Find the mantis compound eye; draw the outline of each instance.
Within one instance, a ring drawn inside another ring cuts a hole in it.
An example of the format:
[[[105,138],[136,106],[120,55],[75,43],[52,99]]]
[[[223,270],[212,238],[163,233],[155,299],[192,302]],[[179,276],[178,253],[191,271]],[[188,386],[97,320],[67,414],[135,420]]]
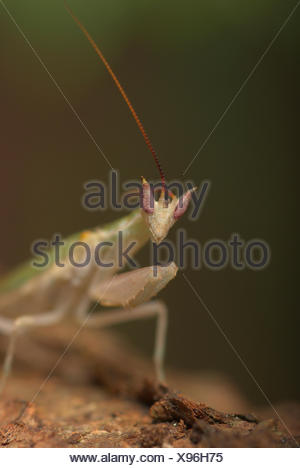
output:
[[[180,218],[186,211],[189,205],[189,203],[191,199],[192,194],[196,189],[196,187],[194,187],[186,192],[182,197],[180,197],[174,211],[174,219],[176,220]]]
[[[141,177],[142,183],[142,207],[145,213],[149,214],[153,214],[154,210],[154,193],[149,184],[144,177]]]

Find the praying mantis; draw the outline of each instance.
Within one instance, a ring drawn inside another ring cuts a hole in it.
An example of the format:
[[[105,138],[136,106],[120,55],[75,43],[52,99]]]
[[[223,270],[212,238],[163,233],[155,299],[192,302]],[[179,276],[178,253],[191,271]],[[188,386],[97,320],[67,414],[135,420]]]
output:
[[[161,191],[158,200],[154,199],[150,184],[142,177],[141,206],[113,223],[74,235],[66,239],[66,247],[75,241],[83,241],[88,244],[91,251],[95,252],[99,243],[107,244],[107,248],[102,248],[102,260],[106,267],[92,261],[82,268],[78,268],[66,258],[62,269],[53,262],[43,271],[38,271],[29,263],[16,269],[0,281],[0,333],[9,337],[0,383],[0,393],[4,388],[11,370],[17,337],[25,331],[39,327],[45,327],[58,323],[67,317],[73,317],[79,324],[94,327],[107,327],[114,324],[156,316],[157,321],[154,350],[154,364],[157,380],[164,381],[163,365],[165,349],[167,325],[167,308],[161,300],[152,300],[176,275],[178,269],[175,263],[156,266],[155,270],[150,266],[124,272],[116,260],[117,248],[111,248],[111,244],[115,245],[119,232],[123,233],[124,248],[134,241],[133,253],[137,252],[150,240],[158,244],[164,239],[175,222],[186,212],[194,189],[190,189],[178,198],[167,189],[165,176],[156,153],[142,123],[123,88],[98,46],[73,12],[66,6],[70,14],[94,49],[118,88],[130,111],[151,153],[161,178]],[[91,315],[91,306],[96,303],[103,307],[111,307],[108,311],[101,311]],[[79,249],[77,258],[78,262],[83,254]]]

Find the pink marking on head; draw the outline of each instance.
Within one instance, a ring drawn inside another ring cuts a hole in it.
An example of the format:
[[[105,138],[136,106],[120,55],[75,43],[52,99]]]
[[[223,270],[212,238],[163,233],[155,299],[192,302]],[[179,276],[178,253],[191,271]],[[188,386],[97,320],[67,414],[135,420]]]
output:
[[[148,214],[153,214],[154,210],[154,196],[151,190],[150,184],[142,176],[142,206],[144,211]]]
[[[180,218],[186,211],[188,207],[191,197],[193,191],[196,190],[196,187],[192,188],[194,189],[191,189],[187,192],[179,199],[174,211],[174,219],[176,220]]]

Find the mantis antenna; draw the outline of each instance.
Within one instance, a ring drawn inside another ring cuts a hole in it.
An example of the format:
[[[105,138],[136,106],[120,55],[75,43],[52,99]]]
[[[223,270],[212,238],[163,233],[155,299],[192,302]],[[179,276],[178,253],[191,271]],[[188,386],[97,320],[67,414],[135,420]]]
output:
[[[66,8],[73,19],[77,24],[94,49],[109,73],[116,85],[127,105],[151,153],[159,172],[161,180],[163,191],[167,194],[166,184],[165,180],[165,176],[159,161],[156,151],[155,151],[142,123],[128,97],[124,89],[101,51],[89,33],[73,12],[70,8],[66,2],[65,3]]]

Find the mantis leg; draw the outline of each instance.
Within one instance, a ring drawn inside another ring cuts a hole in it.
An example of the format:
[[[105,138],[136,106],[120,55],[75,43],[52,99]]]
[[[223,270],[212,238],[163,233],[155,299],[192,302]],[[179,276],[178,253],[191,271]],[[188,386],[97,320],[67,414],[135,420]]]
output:
[[[17,335],[29,328],[52,325],[59,322],[65,313],[65,308],[47,312],[37,315],[27,315],[21,316],[13,320],[11,320],[1,317],[0,322],[0,330],[4,333],[9,335],[9,343],[4,360],[2,374],[0,381],[0,395],[3,390],[11,370]]]
[[[105,327],[134,320],[145,319],[155,316],[157,317],[157,322],[153,357],[157,379],[162,383],[164,380],[163,364],[166,344],[167,320],[167,309],[163,301],[155,300],[130,308],[126,308],[112,309],[106,312],[103,312],[87,319],[87,316],[77,315],[77,319],[82,323],[85,322],[86,326],[95,327]]]

